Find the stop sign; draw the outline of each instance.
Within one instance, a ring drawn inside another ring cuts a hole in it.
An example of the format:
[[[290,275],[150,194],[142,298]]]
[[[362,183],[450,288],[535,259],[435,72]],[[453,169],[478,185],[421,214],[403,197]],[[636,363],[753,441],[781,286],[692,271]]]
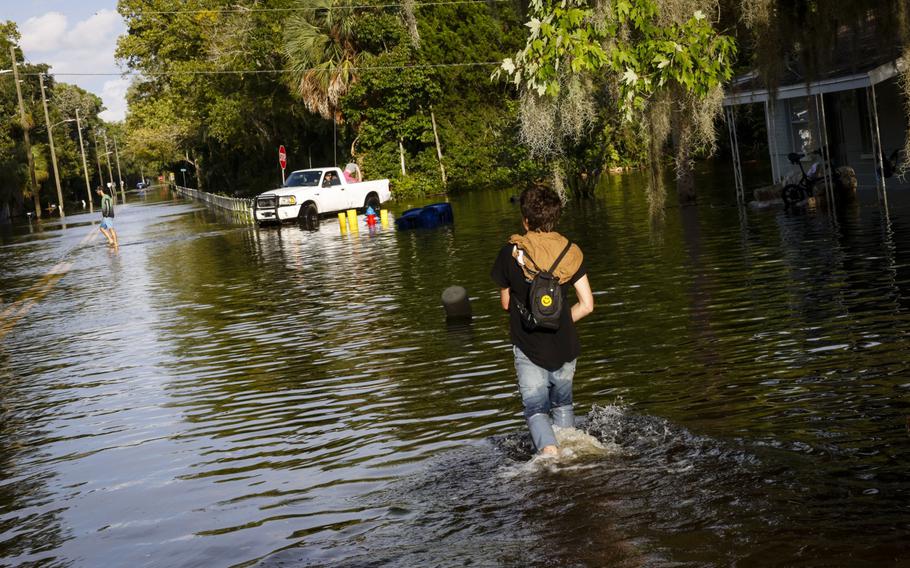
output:
[[[287,164],[287,158],[285,146],[281,145],[279,147],[278,154],[280,167],[284,170]]]

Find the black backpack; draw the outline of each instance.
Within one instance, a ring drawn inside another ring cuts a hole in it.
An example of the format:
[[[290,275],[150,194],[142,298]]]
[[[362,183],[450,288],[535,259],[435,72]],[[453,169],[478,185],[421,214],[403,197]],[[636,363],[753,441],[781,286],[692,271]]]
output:
[[[102,199],[102,217],[114,218],[114,207],[112,197],[107,199]]]
[[[534,276],[531,281],[527,305],[516,299],[516,306],[524,327],[529,330],[542,329],[559,330],[561,315],[563,308],[563,297],[558,278],[553,273],[572,245],[570,241],[548,270],[539,270]],[[539,268],[539,265],[523,250],[524,256]]]

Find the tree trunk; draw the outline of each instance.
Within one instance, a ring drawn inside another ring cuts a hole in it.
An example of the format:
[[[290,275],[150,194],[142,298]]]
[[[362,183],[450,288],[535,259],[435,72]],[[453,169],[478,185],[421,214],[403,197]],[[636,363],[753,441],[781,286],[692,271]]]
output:
[[[650,126],[649,149],[649,203],[664,202],[660,198],[664,192],[662,171],[661,164],[664,140],[656,134],[655,120],[653,115],[649,115]]]
[[[203,182],[204,176],[203,169],[201,163],[202,160],[201,157],[195,157],[194,165],[196,168],[198,190],[203,191],[204,186]]]
[[[444,188],[447,187],[447,178],[443,162],[443,157],[437,131],[437,127],[434,113],[431,106],[430,108],[431,114],[431,119],[436,147],[439,166],[441,173],[441,177]]]
[[[356,144],[358,143],[359,139],[359,134],[357,134],[351,143],[350,149],[350,153],[352,160],[359,165],[359,161],[357,158]]]
[[[680,204],[694,204],[697,200],[694,175],[694,170],[687,147],[681,146],[677,151],[677,191]]]
[[[406,176],[405,155],[403,145],[403,140],[399,137],[399,142],[400,160],[402,176]]]
[[[41,214],[40,191],[40,186],[33,179],[33,199],[35,211],[36,218],[39,219],[41,218]]]
[[[401,3],[404,18],[408,32],[414,47],[418,49],[420,48],[420,40],[415,13],[416,4],[414,0],[403,0],[402,5]]]
[[[196,187],[199,191],[203,191],[202,173],[201,168],[201,159],[195,157],[195,152],[191,155],[189,151],[185,151],[185,161],[194,167],[195,173],[197,180]]]
[[[675,159],[677,192],[679,203],[683,205],[696,203],[696,195],[693,164],[691,157],[692,125],[688,116],[676,108],[673,112],[675,120],[673,122],[673,136],[676,147],[676,154]]]

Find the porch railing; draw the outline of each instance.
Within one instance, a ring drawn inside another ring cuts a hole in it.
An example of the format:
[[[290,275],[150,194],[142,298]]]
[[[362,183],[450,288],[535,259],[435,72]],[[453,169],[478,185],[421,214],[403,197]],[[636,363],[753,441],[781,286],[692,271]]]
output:
[[[253,204],[252,199],[238,198],[223,196],[177,185],[172,185],[173,189],[178,195],[203,202],[211,206],[233,212],[252,220],[253,216],[252,208]]]

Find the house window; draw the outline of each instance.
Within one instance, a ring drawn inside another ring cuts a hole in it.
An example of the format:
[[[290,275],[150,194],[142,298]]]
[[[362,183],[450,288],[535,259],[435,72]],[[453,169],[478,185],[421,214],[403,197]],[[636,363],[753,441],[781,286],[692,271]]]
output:
[[[796,98],[789,101],[791,133],[794,151],[805,154],[815,148],[814,136],[812,130],[810,122],[810,107],[808,99]]]

